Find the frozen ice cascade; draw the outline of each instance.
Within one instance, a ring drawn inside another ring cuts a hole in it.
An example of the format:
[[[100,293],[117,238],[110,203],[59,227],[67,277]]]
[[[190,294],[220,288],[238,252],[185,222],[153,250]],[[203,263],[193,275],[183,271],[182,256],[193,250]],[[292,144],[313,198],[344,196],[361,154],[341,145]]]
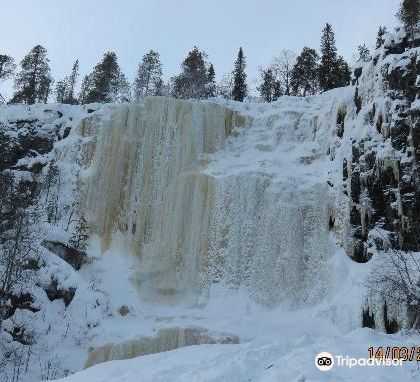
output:
[[[334,251],[329,225],[336,201],[328,182],[328,151],[333,139],[330,124],[321,128],[319,120],[333,121],[339,105],[322,106],[322,102],[311,104],[309,99],[292,99],[283,105],[279,102],[274,108],[262,105],[259,117],[222,103],[184,101],[152,96],[139,105],[122,105],[115,110],[109,122],[98,130],[85,125],[95,122],[84,121],[83,131],[99,131],[94,147],[90,146],[82,190],[86,215],[93,230],[101,236],[103,251],[108,248],[116,231],[121,233],[130,245],[130,251],[138,260],[134,279],[142,300],[168,304],[187,303],[193,305],[208,298],[209,287],[216,282],[234,289],[241,288],[254,300],[269,305],[284,302],[300,306],[321,301],[329,291],[331,280],[328,263]]]

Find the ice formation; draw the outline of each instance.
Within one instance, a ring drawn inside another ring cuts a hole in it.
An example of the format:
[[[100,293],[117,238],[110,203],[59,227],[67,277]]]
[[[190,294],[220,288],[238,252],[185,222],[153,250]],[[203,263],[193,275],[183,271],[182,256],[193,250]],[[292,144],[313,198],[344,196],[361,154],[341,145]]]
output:
[[[310,174],[319,168],[311,163],[326,155],[329,129],[320,129],[316,117],[307,112],[313,107],[307,100],[296,99],[282,110],[259,120],[216,103],[204,103],[153,97],[138,105],[124,105],[117,109],[109,122],[100,130],[84,187],[86,215],[92,227],[102,238],[103,249],[108,248],[115,232],[122,232],[131,244],[131,252],[139,259],[135,279],[142,299],[172,304],[182,302],[193,304],[206,294],[213,283],[222,283],[231,288],[244,288],[253,299],[268,304],[283,302],[300,305],[319,301],[327,294],[330,284],[327,262],[333,251],[329,234],[329,224],[334,199],[325,178]],[[294,166],[303,172],[299,180],[298,174],[278,176],[263,165],[277,166],[276,161],[280,167]],[[246,157],[249,163],[238,163],[233,170],[217,168],[220,163],[234,162]],[[299,147],[312,147],[307,156]],[[248,141],[259,134],[262,141]]]
[[[141,337],[117,344],[108,344],[92,350],[89,355],[84,367],[87,368],[99,363],[112,360],[120,360],[129,359],[144,355],[154,354],[192,345],[213,344],[239,344],[239,338],[235,335],[223,333],[215,333],[199,327],[176,328],[176,327],[159,330],[155,337]]]

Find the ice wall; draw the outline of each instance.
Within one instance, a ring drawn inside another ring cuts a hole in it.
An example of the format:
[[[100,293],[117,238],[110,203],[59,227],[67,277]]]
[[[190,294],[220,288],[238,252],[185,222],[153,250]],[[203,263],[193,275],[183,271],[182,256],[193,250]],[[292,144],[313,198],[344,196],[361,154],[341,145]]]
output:
[[[121,231],[130,243],[132,252],[139,259],[134,278],[141,296],[145,300],[171,304],[181,302],[196,303],[199,297],[205,296],[213,282],[222,283],[231,288],[242,288],[257,301],[270,304],[286,301],[296,304],[319,301],[327,293],[329,285],[327,261],[331,254],[331,247],[328,235],[328,224],[332,202],[326,182],[322,179],[311,183],[299,190],[287,179],[277,179],[263,169],[241,169],[241,164],[235,165],[235,158],[246,156],[248,160],[258,162],[258,158],[251,153],[235,151],[235,140],[240,141],[252,130],[261,131],[267,144],[255,142],[257,153],[274,156],[273,148],[287,146],[284,135],[297,146],[306,141],[312,144],[316,130],[312,122],[298,124],[305,112],[286,112],[263,122],[244,116],[222,105],[154,97],[146,99],[142,105],[122,106],[116,110],[109,123],[102,127],[97,138],[93,158],[87,176],[85,191],[85,209],[90,226],[103,238],[103,249],[108,248],[114,231]],[[219,156],[227,152],[226,162],[232,162],[235,171],[209,171],[214,162],[224,162]],[[296,159],[299,166],[305,166],[299,155]],[[239,138],[228,138],[233,130]]]
[[[134,358],[140,356],[163,352],[187,346],[207,344],[239,344],[239,338],[235,335],[224,333],[214,332],[198,327],[193,327],[181,328],[176,327],[174,328],[160,329],[154,337],[142,337],[121,343],[117,344],[108,344],[92,350],[83,368],[87,368],[99,363],[114,360],[120,360]]]

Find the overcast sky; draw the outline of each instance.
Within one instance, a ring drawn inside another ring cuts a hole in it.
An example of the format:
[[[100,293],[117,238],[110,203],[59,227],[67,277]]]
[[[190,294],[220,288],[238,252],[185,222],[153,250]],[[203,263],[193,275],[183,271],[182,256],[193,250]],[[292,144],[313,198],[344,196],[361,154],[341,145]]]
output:
[[[376,33],[379,25],[385,25],[391,28],[396,25],[395,14],[400,0],[212,0],[206,1],[190,0],[88,0],[0,0],[1,5],[0,40],[0,52],[12,55],[18,62],[35,44],[41,44],[48,50],[54,77],[59,79],[70,71],[73,60],[79,58],[82,74],[89,72],[107,50],[116,51],[123,70],[132,82],[139,61],[144,53],[151,49],[159,51],[164,67],[164,77],[168,78],[179,71],[179,66],[189,50],[195,45],[207,52],[215,67],[218,79],[224,73],[231,71],[239,46],[243,47],[247,60],[249,78],[256,78],[258,65],[266,66],[283,47],[299,52],[305,45],[319,49],[321,30],[326,21],[332,23],[340,53],[350,61],[359,44],[365,42],[370,46],[374,44]]]

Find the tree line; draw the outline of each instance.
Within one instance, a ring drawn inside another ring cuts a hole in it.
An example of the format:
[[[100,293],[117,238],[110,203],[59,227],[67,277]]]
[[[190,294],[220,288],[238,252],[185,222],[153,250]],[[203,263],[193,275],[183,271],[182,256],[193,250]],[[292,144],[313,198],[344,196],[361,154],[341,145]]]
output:
[[[20,70],[15,74],[17,67],[13,58],[5,54],[0,55],[0,81],[14,77],[14,93],[8,103],[33,104],[39,102],[45,103],[52,99],[59,103],[72,104],[138,102],[145,97],[161,95],[187,99],[192,98],[201,99],[219,96],[243,102],[248,93],[246,69],[246,59],[243,48],[239,49],[232,72],[224,76],[220,83],[216,85],[216,75],[214,65],[209,61],[206,53],[197,47],[192,49],[182,63],[180,73],[172,77],[166,84],[163,80],[163,71],[159,53],[152,49],[144,55],[138,67],[135,81],[131,85],[121,69],[115,52],[107,52],[89,74],[83,77],[78,95],[77,91],[80,74],[78,59],[74,62],[69,75],[55,82],[52,76],[47,51],[43,46],[37,45],[20,61]],[[337,55],[337,50],[331,25],[327,24],[323,31],[321,43],[321,63],[318,64],[319,56],[315,50],[305,47],[297,60],[291,51],[284,50],[271,67],[262,72],[262,80],[258,90],[263,98],[269,102],[283,95],[294,95],[305,96],[348,84],[350,80],[350,68],[342,57]],[[0,95],[0,102],[5,103],[5,99]]]
[[[216,75],[214,65],[208,61],[208,55],[197,47],[193,48],[181,64],[181,72],[165,83],[162,77],[162,66],[159,53],[153,50],[144,55],[138,67],[136,78],[131,85],[119,66],[116,52],[107,52],[89,75],[84,76],[79,94],[75,94],[79,77],[79,60],[75,61],[69,75],[58,81],[54,85],[46,49],[38,44],[20,61],[20,70],[14,77],[14,93],[8,103],[16,103],[33,104],[39,102],[45,103],[54,98],[56,102],[71,104],[137,102],[146,96],[161,95],[187,99],[191,98],[200,99],[218,96],[243,102],[248,93],[246,69],[246,59],[243,49],[240,47],[232,72],[224,76],[219,84],[216,84]],[[350,67],[343,57],[338,55],[334,32],[331,24],[327,23],[322,31],[320,54],[313,48],[305,47],[297,57],[291,50],[283,50],[267,69],[261,69],[261,80],[257,89],[261,97],[268,102],[274,101],[284,95],[304,96],[312,95],[339,87],[346,86],[350,83],[351,75]],[[402,23],[408,35],[414,43],[420,19],[420,0],[403,0],[396,15]],[[9,79],[14,75],[17,66],[12,57],[0,53],[0,81]],[[361,44],[358,48],[359,61],[366,62],[372,59],[369,49]],[[376,48],[384,44],[385,27],[379,27]],[[7,101],[0,95],[0,102],[4,103]]]

